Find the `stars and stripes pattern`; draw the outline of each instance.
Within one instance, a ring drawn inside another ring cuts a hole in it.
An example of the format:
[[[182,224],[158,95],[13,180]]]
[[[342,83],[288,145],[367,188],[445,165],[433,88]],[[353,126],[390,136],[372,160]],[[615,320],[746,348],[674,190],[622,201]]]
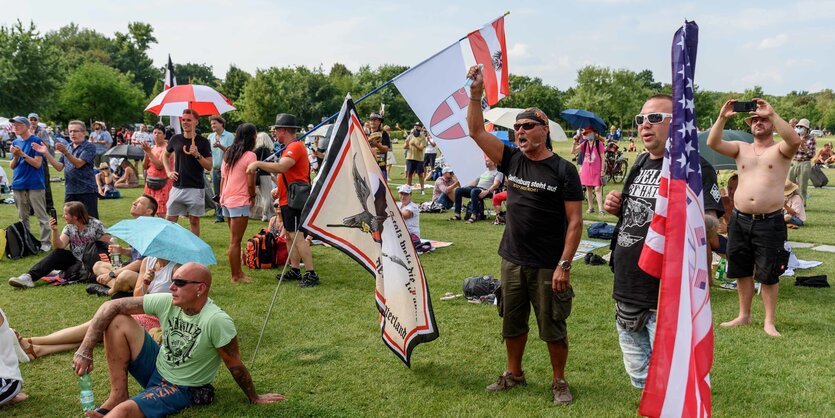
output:
[[[638,414],[652,417],[669,416],[706,417],[711,415],[711,394],[709,373],[713,360],[713,334],[708,279],[707,243],[705,233],[702,178],[695,118],[693,83],[698,39],[698,27],[695,22],[686,22],[675,34],[672,47],[673,103],[673,115],[666,146],[656,207],[639,262],[639,267],[648,273],[661,279],[656,332],[648,375]]]

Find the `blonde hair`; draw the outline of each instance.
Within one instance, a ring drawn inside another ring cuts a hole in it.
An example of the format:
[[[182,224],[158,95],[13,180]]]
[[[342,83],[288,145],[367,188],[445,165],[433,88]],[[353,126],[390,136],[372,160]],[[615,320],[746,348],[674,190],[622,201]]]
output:
[[[274,147],[274,143],[269,134],[265,132],[260,132],[256,137],[255,145],[255,149],[263,147],[271,149],[275,148]]]

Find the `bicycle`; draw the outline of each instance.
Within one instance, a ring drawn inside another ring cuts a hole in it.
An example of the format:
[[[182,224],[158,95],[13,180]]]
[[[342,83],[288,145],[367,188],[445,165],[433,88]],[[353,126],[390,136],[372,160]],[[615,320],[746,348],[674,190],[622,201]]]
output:
[[[606,167],[605,174],[609,181],[616,183],[621,183],[625,178],[628,171],[629,164],[628,163],[628,158],[624,157],[622,151],[606,151],[605,161]]]

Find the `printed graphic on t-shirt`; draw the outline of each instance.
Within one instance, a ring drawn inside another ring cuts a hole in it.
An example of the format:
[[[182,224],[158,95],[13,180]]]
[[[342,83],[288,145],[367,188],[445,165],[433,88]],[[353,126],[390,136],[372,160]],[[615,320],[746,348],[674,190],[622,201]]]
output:
[[[646,226],[651,222],[655,207],[655,200],[660,182],[661,171],[656,169],[645,169],[640,172],[627,192],[628,196],[625,200],[623,206],[623,221],[618,238],[618,245],[622,247],[630,247],[644,240],[644,234],[637,234],[644,231]]]
[[[177,366],[181,365],[190,359],[196,346],[197,340],[202,331],[197,323],[190,323],[185,321],[179,316],[168,319],[168,329],[163,342],[166,348],[166,359],[168,363]]]
[[[511,174],[512,175],[508,175],[508,179],[512,187],[522,191],[537,193],[541,191],[555,192],[559,186],[555,185],[551,185],[544,182],[538,181],[526,180]]]

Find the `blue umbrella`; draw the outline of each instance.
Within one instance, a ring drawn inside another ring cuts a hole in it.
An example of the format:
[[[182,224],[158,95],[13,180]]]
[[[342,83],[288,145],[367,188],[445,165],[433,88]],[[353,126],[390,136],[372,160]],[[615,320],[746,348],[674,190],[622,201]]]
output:
[[[140,218],[120,221],[108,230],[110,234],[122,239],[144,256],[152,256],[168,260],[178,264],[184,264],[190,262],[195,262],[205,265],[210,265],[218,263],[210,246],[190,231],[177,224],[162,218],[154,217],[138,217]]]
[[[589,111],[578,109],[568,109],[560,113],[562,118],[568,122],[572,127],[580,129],[585,128],[590,126],[599,133],[606,132],[607,130],[607,126],[603,119],[594,113]]]

